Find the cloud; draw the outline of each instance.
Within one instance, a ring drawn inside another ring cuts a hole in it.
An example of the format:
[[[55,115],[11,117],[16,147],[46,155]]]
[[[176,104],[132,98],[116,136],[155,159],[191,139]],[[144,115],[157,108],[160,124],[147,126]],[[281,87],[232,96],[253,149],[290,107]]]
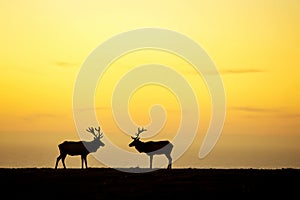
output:
[[[283,113],[285,114],[281,114],[280,117],[287,118],[300,118],[300,113]]]
[[[230,109],[237,111],[243,112],[247,114],[247,117],[251,117],[266,116],[272,116],[278,118],[288,118],[286,119],[295,118],[300,118],[300,113],[298,112],[291,111],[287,109],[279,108],[269,108],[253,107],[241,106],[237,106],[235,107],[230,107]]]
[[[96,110],[100,110],[105,111],[113,109],[110,107],[106,107],[102,106],[104,107],[92,107],[80,108],[74,109],[77,111],[85,111]]]
[[[76,66],[77,66],[77,64],[69,62],[59,61],[54,62],[55,65],[63,68],[70,68]]]
[[[256,69],[232,69],[230,70],[223,70],[222,69],[221,74],[225,75],[230,74],[240,74],[255,73],[263,73],[267,71]]]
[[[42,119],[49,118],[47,119],[53,118],[53,119],[57,117],[57,115],[46,113],[36,113],[34,114],[30,114],[25,116],[21,116],[21,119],[24,120],[29,121]]]
[[[274,113],[282,111],[279,109],[264,108],[254,107],[241,106],[237,106],[235,107],[231,107],[231,109],[244,112],[259,113]]]
[[[211,70],[207,70],[201,71],[202,74],[207,75],[235,75],[255,73],[264,73],[268,71],[257,69],[228,69],[226,70],[222,70],[218,72],[219,71]],[[196,71],[188,70],[187,70],[182,73],[186,74],[191,75],[196,75],[197,73]]]

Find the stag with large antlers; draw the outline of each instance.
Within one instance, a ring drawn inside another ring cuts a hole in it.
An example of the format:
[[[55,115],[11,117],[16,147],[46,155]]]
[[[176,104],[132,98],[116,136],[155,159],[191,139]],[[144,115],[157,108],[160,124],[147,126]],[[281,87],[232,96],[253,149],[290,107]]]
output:
[[[64,168],[66,170],[65,159],[67,155],[74,156],[80,155],[81,157],[82,168],[84,168],[84,163],[86,168],[88,168],[87,163],[87,157],[89,153],[96,152],[100,147],[105,145],[101,140],[102,136],[103,138],[103,134],[101,131],[100,127],[96,128],[90,127],[89,128],[85,130],[90,133],[94,136],[94,140],[90,141],[65,141],[62,143],[58,145],[59,150],[60,154],[57,158],[55,168],[56,170],[60,160],[61,160]],[[95,131],[96,129],[97,133],[96,135]]]
[[[168,159],[168,165],[167,169],[171,169],[172,163],[171,152],[173,148],[173,146],[170,142],[166,140],[160,141],[150,141],[144,142],[140,141],[140,137],[139,136],[142,132],[147,131],[146,129],[142,128],[143,129],[138,128],[138,132],[136,133],[136,137],[130,137],[134,140],[129,144],[129,147],[135,147],[138,152],[142,153],[146,153],[150,158],[150,169],[152,169],[152,163],[154,154],[155,155],[164,154]]]

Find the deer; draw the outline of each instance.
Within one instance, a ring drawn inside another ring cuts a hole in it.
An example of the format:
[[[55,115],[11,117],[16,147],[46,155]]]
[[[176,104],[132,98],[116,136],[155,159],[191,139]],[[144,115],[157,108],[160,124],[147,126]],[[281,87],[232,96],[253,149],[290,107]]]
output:
[[[144,142],[140,140],[140,137],[139,137],[142,132],[146,131],[148,130],[143,128],[143,126],[141,130],[139,127],[136,134],[136,137],[130,137],[134,140],[129,144],[129,147],[135,147],[136,150],[141,153],[146,153],[150,158],[150,169],[152,169],[152,163],[154,154],[155,155],[163,154],[167,157],[168,161],[168,164],[167,169],[171,169],[172,167],[172,161],[171,152],[173,148],[173,144],[168,141],[169,140],[157,141],[150,141]]]
[[[74,156],[81,156],[81,168],[83,169],[85,163],[85,167],[88,168],[87,161],[87,156],[91,153],[96,152],[100,147],[104,147],[105,145],[101,140],[102,136],[103,138],[103,134],[101,131],[100,127],[97,128],[89,127],[85,130],[90,133],[95,137],[92,141],[65,141],[59,144],[58,146],[60,153],[56,160],[55,169],[57,169],[58,164],[61,159],[63,166],[66,170],[65,159],[67,155]],[[94,132],[97,131],[97,134]]]

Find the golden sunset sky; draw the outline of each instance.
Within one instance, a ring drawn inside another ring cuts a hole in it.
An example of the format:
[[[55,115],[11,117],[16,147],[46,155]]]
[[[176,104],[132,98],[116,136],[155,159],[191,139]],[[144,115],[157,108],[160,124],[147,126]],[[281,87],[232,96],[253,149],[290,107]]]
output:
[[[104,1],[100,0],[90,1],[67,0],[63,1],[27,0],[5,0],[0,2],[0,55],[0,83],[1,87],[0,112],[0,167],[54,167],[54,162],[58,154],[57,144],[65,140],[79,140],[73,117],[72,101],[75,82],[82,65],[93,50],[103,42],[120,33],[140,28],[150,27],[168,29],[185,35],[197,42],[207,53],[215,64],[222,78],[226,95],[226,117],[222,134],[212,152],[203,159],[198,159],[198,153],[210,119],[210,99],[202,79],[187,62],[176,56],[166,52],[151,50],[137,51],[124,56],[113,63],[99,84],[95,98],[95,107],[104,109],[98,109],[97,113],[103,132],[122,148],[131,152],[137,152],[127,146],[131,139],[118,128],[114,120],[110,107],[113,86],[127,70],[139,65],[154,63],[167,65],[176,70],[191,84],[199,101],[201,121],[195,142],[181,158],[174,162],[174,167],[269,167],[273,168],[290,167],[300,168],[300,76],[300,2],[296,0],[258,0],[196,1],[158,0],[144,1]],[[171,139],[180,122],[179,104],[174,94],[159,86],[148,86],[134,93],[129,103],[129,110],[134,121],[144,127],[151,122],[148,111],[152,104],[162,104],[166,109],[167,119],[166,124],[161,133],[151,139]],[[79,167],[80,158],[67,158],[68,166]],[[91,158],[91,165],[97,167],[102,165]]]

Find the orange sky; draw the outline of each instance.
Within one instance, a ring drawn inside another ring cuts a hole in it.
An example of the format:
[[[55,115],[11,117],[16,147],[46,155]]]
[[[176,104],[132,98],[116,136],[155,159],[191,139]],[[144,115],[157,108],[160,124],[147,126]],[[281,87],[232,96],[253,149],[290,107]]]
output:
[[[95,98],[97,107],[106,107],[107,111],[96,110],[106,136],[127,151],[136,152],[126,146],[131,139],[120,130],[114,122],[110,106],[112,96],[111,90],[122,74],[138,65],[157,63],[170,66],[184,77],[194,89],[202,115],[196,140],[186,154],[173,164],[182,167],[300,167],[300,144],[299,122],[300,116],[299,67],[300,3],[295,0],[280,1],[276,0],[256,1],[151,1],[147,2],[137,1],[21,1],[0,1],[1,48],[0,70],[1,97],[0,112],[0,167],[37,167],[52,167],[58,153],[57,144],[66,139],[71,140],[79,139],[73,117],[72,103],[73,91],[77,76],[84,61],[96,47],[113,36],[126,31],[147,27],[166,28],[183,34],[191,38],[204,48],[215,64],[221,75],[226,93],[226,118],[222,134],[213,151],[201,161],[198,157],[198,152],[208,126],[211,114],[209,94],[200,75],[195,74],[191,65],[175,55],[161,51],[147,50],[130,53],[120,58],[110,66],[109,70],[99,83]],[[166,108],[167,120],[164,130],[151,139],[171,138],[178,127],[180,117],[178,113],[179,105],[174,95],[165,89],[157,86],[149,86],[137,91],[132,97],[129,103],[129,110],[133,120],[138,124],[147,125],[151,120],[148,114],[149,108],[154,104],[161,104]],[[70,165],[75,167],[79,166],[76,158],[70,158]],[[32,161],[30,155],[40,161]],[[100,99],[102,92],[106,99]],[[94,166],[102,166],[95,161]]]

